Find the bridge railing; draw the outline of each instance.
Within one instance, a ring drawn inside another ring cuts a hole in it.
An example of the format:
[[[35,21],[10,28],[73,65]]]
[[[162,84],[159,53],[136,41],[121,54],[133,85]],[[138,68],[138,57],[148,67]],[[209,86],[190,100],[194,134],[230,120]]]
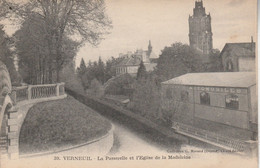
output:
[[[239,151],[244,151],[245,147],[245,143],[241,141],[226,137],[215,133],[204,130],[183,124],[178,122],[174,122],[173,127],[176,131],[179,131],[184,132],[191,135],[204,139],[218,144],[226,146],[230,148],[235,149]]]
[[[12,91],[11,96],[15,104],[18,102],[25,100],[37,99],[41,98],[45,98],[59,96],[64,95],[65,93],[64,86],[65,88],[65,83],[59,83],[55,84],[51,84],[35,85],[31,85],[18,87],[14,87]]]

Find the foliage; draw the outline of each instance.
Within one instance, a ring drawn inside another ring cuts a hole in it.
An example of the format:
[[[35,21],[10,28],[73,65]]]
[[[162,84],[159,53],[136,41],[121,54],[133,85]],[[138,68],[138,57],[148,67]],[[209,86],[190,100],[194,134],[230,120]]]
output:
[[[131,75],[127,74],[122,74],[122,75],[112,78],[105,84],[105,94],[120,95],[124,95],[128,96],[132,94],[131,93],[133,88],[134,79]]]
[[[100,81],[103,85],[105,81],[105,67],[104,63],[101,58],[100,56],[99,58],[96,71],[96,76],[95,76],[99,82]]]
[[[185,74],[191,72],[199,72],[201,71],[202,63],[200,58],[201,56],[199,52],[187,45],[178,42],[173,44],[169,47],[165,47],[162,51],[161,55],[159,57],[157,67],[157,74],[161,76],[166,80]]]
[[[75,66],[74,61],[71,62],[66,64],[62,70],[60,75],[62,83],[63,82],[65,82],[65,87],[70,89],[74,91],[76,91],[80,93],[84,92],[83,85],[82,87],[81,81],[78,77],[75,71]]]
[[[222,60],[220,53],[221,52],[217,49],[214,49],[210,54],[209,56],[210,60],[210,62],[208,63],[206,68],[205,71],[210,72],[221,72],[223,71]]]
[[[103,96],[104,94],[104,90],[102,85],[98,80],[94,78],[91,82],[88,92],[90,94],[94,96],[99,98]]]
[[[14,85],[18,85],[20,83],[19,76],[15,68],[14,61],[14,54],[11,50],[10,48],[12,47],[12,41],[5,33],[1,24],[0,27],[0,59],[6,66],[10,75],[11,81],[13,86]]]
[[[23,23],[20,29],[14,35],[16,41],[15,45],[17,54],[19,59],[19,70],[25,82],[32,84],[40,84],[57,82],[56,78],[61,74],[57,72],[55,67],[56,63],[51,55],[50,51],[52,48],[50,45],[49,40],[46,35],[46,30],[44,27],[44,22],[40,20],[40,21],[36,22],[35,20],[39,20],[39,16],[32,16],[26,19]],[[79,43],[72,40],[66,36],[65,36],[62,42],[62,49],[61,53],[63,57],[61,64],[62,69],[67,63],[72,62],[75,56],[78,49]]]
[[[121,58],[116,58],[112,57],[112,58],[106,61],[106,63],[104,63],[100,56],[98,62],[93,62],[89,61],[88,66],[85,67],[83,62],[81,61],[80,67],[77,68],[77,73],[80,79],[85,90],[89,88],[90,86],[91,81],[95,78],[102,84],[104,84],[110,79],[116,75],[115,68],[115,66],[123,59]]]
[[[85,62],[83,58],[82,58],[80,63],[80,67],[77,68],[77,72],[80,77],[83,76],[83,75],[86,71],[87,68]]]
[[[143,79],[137,80],[134,84],[134,91],[132,100],[128,107],[134,111],[145,117],[150,119],[154,119],[158,118],[158,113],[160,105],[160,86],[157,85],[155,76],[150,75],[147,79],[141,78]]]
[[[146,75],[146,69],[142,60],[141,62],[137,72],[137,79],[140,79],[145,77]]]
[[[105,14],[105,4],[103,0],[74,1],[70,0],[32,0],[22,3],[9,0],[3,0],[1,6],[2,10],[0,14],[1,19],[10,18],[14,16],[22,21],[30,19],[29,23],[33,25],[38,25],[41,29],[41,36],[31,36],[37,38],[33,40],[28,38],[28,41],[36,41],[36,45],[39,38],[44,41],[44,45],[48,52],[45,51],[49,58],[48,65],[54,64],[49,71],[50,73],[49,78],[53,78],[51,74],[54,68],[56,72],[56,81],[60,81],[60,72],[64,64],[64,60],[66,60],[67,56],[64,51],[68,51],[64,41],[71,35],[79,37],[80,44],[87,42],[93,45],[97,45],[102,40],[104,35],[108,33],[108,30],[111,26],[111,22]],[[30,74],[29,77],[34,77],[35,74]],[[32,58],[32,62],[36,64],[35,60]],[[37,47],[35,50],[39,50]],[[38,74],[35,76],[38,78]]]

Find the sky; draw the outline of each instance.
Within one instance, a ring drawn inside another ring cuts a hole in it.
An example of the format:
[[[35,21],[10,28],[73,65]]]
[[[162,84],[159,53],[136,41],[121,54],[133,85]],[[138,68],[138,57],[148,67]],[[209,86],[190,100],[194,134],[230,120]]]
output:
[[[126,53],[128,50],[133,52],[137,49],[142,49],[147,50],[149,40],[151,40],[154,53],[159,56],[165,46],[169,46],[175,42],[180,42],[189,44],[188,31],[188,17],[193,14],[193,9],[195,6],[195,0],[105,0],[106,4],[107,14],[112,21],[113,27],[110,31],[110,34],[105,36],[105,39],[96,47],[86,44],[82,47],[79,50],[76,57],[76,66],[79,65],[81,58],[84,58],[85,62],[92,61],[97,61],[100,56],[105,61],[111,57],[111,56],[118,57],[120,53]],[[256,32],[257,16],[257,0],[202,0],[207,14],[210,13],[212,19],[211,23],[213,35],[213,47],[222,50],[225,44],[229,42],[250,42],[252,35],[256,40],[257,36]]]

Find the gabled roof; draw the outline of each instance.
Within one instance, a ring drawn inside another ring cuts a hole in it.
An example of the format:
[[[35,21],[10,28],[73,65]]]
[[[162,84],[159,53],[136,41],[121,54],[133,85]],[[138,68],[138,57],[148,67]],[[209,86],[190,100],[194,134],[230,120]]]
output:
[[[250,42],[246,43],[226,43],[222,51],[221,50],[221,55],[223,55],[223,53],[228,52],[233,55],[239,57],[255,57],[255,42]]]
[[[133,58],[135,57],[129,57],[131,58],[126,58],[121,61],[117,66],[119,67],[120,66],[139,66],[141,62],[141,59],[137,57]]]
[[[246,88],[252,86],[256,84],[256,76],[255,72],[214,72],[210,73],[188,73],[184,75],[180,76],[164,82],[161,83],[164,84],[175,84],[188,85],[203,86],[207,86],[228,87],[241,87]]]

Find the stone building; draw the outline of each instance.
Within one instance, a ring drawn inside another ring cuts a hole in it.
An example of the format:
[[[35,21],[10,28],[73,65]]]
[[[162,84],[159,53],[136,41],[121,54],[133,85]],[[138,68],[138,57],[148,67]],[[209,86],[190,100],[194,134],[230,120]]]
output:
[[[231,72],[244,71],[255,71],[256,66],[255,63],[255,41],[254,43],[252,38],[251,42],[245,43],[226,43],[222,51],[221,52],[221,57],[224,70],[225,71]]]
[[[205,57],[204,61],[207,62],[209,61],[207,55],[209,55],[213,47],[212,38],[211,22],[211,18],[210,14],[206,14],[205,9],[205,7],[203,7],[203,1],[195,1],[195,7],[193,10],[193,15],[191,16],[189,16],[189,38],[190,46],[195,49],[202,52],[205,56],[203,57]]]
[[[141,62],[142,60],[145,66],[147,72],[148,71],[153,71],[156,65],[157,65],[154,61],[157,59],[153,59],[157,57],[152,50],[151,40],[150,42],[149,40],[148,50],[144,50],[140,49],[137,50],[133,53],[129,52],[126,54],[119,54],[119,57],[125,58],[117,65],[116,66],[116,76],[127,73],[133,76],[136,76]]]

